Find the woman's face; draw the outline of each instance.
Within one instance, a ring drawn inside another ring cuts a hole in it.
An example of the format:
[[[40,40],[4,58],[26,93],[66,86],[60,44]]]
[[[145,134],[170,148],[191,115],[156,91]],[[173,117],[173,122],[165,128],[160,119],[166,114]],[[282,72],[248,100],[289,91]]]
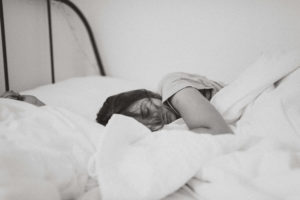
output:
[[[156,131],[160,129],[166,124],[168,124],[176,120],[176,116],[168,107],[164,105],[160,99],[152,98],[146,98],[139,100],[132,104],[127,110],[127,112],[131,113],[129,115],[133,117],[140,122],[146,126],[152,131]]]

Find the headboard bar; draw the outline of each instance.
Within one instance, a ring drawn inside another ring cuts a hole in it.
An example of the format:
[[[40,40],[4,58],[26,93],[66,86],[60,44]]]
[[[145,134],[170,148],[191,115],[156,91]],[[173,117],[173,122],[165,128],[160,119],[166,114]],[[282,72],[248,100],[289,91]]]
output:
[[[99,52],[93,32],[91,27],[88,21],[84,15],[81,11],[74,3],[69,0],[55,0],[55,1],[63,3],[69,7],[78,15],[80,19],[83,23],[88,33],[89,38],[94,52],[98,67],[101,75],[104,76],[106,75],[100,56]],[[0,14],[1,32],[3,53],[3,57],[5,85],[5,89],[6,91],[10,90],[9,83],[9,77],[7,59],[6,39],[5,34],[5,26],[3,6],[3,2],[4,1],[0,0]],[[51,4],[51,0],[46,0],[47,2],[48,21],[50,50],[51,80],[52,83],[55,83],[55,70],[54,65],[53,38],[52,25]]]
[[[51,4],[51,0],[47,0],[47,9],[48,19],[48,23],[49,29],[48,27],[49,33],[49,41],[50,53],[50,57],[51,73],[51,82],[54,83],[55,83],[55,74],[54,61],[53,44],[53,38],[52,23],[52,19]]]
[[[70,7],[79,17],[83,23],[88,33],[90,40],[95,56],[98,66],[99,70],[101,75],[104,76],[106,75],[102,62],[100,56],[96,42],[92,29],[88,21],[84,15],[81,11],[74,3],[69,0],[55,0],[55,1],[61,2]]]
[[[5,90],[8,91],[10,89],[9,84],[8,67],[7,62],[7,58],[6,41],[5,30],[4,17],[3,4],[2,0],[0,0],[0,14],[1,32],[2,45],[3,55],[3,64],[4,68],[5,84]]]

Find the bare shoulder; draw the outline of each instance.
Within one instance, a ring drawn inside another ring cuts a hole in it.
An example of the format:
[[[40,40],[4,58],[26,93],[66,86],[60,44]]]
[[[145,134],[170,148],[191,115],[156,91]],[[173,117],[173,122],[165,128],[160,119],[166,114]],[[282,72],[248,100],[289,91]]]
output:
[[[211,130],[216,133],[223,132],[232,132],[221,115],[211,103],[196,89],[192,87],[186,87],[178,92],[172,97],[171,102],[181,115],[187,125],[191,129],[197,129],[202,128]]]

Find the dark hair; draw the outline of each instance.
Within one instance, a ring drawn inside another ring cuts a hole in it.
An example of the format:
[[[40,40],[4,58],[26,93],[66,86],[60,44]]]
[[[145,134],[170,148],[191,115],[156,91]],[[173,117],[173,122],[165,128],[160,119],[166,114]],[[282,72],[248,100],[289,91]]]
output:
[[[96,121],[102,125],[106,125],[113,114],[123,114],[125,113],[127,108],[135,102],[141,99],[146,98],[152,98],[161,99],[160,95],[151,91],[144,89],[137,89],[139,90],[135,90],[124,92],[108,97],[99,111],[97,115]]]

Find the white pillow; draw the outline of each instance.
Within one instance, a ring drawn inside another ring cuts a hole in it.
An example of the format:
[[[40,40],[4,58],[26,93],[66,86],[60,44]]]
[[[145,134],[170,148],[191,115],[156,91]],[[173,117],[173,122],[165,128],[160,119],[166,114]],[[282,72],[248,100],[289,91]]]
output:
[[[22,92],[22,94],[29,94],[35,96],[48,105],[62,107],[71,111],[79,114],[92,120],[96,120],[96,115],[106,98],[111,95],[121,92],[134,89],[145,88],[144,86],[139,83],[110,77],[93,76],[89,77],[79,77],[70,79],[54,84],[49,85],[41,86],[32,90]]]

